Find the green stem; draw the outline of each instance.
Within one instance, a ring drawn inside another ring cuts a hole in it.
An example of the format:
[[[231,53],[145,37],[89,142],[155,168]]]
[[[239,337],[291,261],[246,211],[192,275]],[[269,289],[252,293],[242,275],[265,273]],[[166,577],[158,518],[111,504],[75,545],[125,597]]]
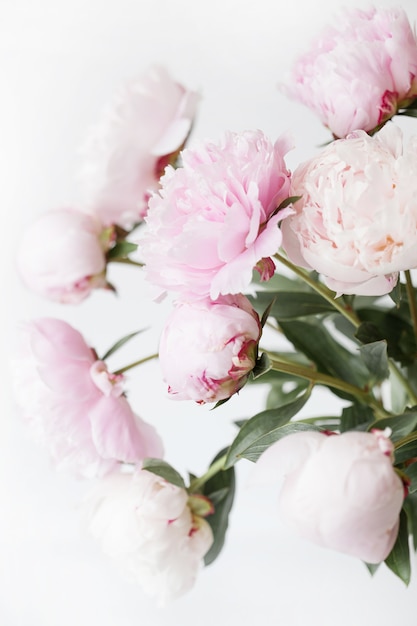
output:
[[[335,294],[324,285],[313,279],[306,270],[295,265],[281,254],[277,253],[274,257],[301,278],[313,289],[325,299],[356,328],[360,326],[360,320],[352,309],[344,306],[335,298]],[[401,384],[407,393],[412,403],[417,405],[417,396],[406,378],[393,360],[389,358],[389,367],[391,372]],[[407,291],[416,337],[417,339],[417,307],[410,275],[407,277],[408,272],[406,271]],[[414,307],[414,312],[411,308]]]
[[[319,384],[334,388],[353,396],[362,403],[373,408],[376,414],[381,417],[386,417],[390,415],[385,409],[382,404],[369,393],[360,388],[341,380],[306,367],[294,364],[288,362],[278,361],[270,357],[272,369],[276,371],[291,374],[307,380],[315,384]]]
[[[417,306],[414,289],[413,285],[410,271],[406,269],[405,273],[406,283],[406,289],[411,317],[415,336],[417,341]]]
[[[200,477],[198,477],[191,481],[189,489],[190,494],[196,493],[206,482],[219,472],[223,470],[225,462],[227,455],[225,454],[218,459],[208,468],[207,472]]]
[[[112,373],[116,375],[122,374],[127,371],[148,361],[149,361],[159,357],[158,353],[157,353],[150,355],[134,362],[119,369],[114,372]]]
[[[353,310],[345,306],[335,297],[335,293],[322,284],[312,278],[306,270],[295,265],[285,257],[277,252],[274,257],[284,265],[291,270],[327,301],[340,313],[348,320],[349,320],[355,328],[359,327],[360,321]]]

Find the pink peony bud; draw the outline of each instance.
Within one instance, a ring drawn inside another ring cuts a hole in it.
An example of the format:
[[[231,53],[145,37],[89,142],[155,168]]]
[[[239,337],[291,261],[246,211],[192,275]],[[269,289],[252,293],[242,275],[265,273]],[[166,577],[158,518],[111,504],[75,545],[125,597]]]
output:
[[[206,143],[197,148],[184,150],[182,154],[183,166],[175,170],[169,166],[161,180],[162,190],[151,198],[146,219],[147,229],[141,243],[141,253],[146,265],[146,274],[149,281],[163,290],[178,292],[183,299],[210,296],[213,300],[221,295],[244,292],[251,282],[253,269],[258,268],[263,279],[269,279],[274,272],[275,266],[270,257],[276,253],[281,243],[281,232],[277,226],[279,221],[290,212],[289,208],[276,212],[277,208],[289,196],[290,175],[283,158],[290,146],[283,138],[273,144],[259,131],[248,131],[240,134],[227,133],[220,144]]]
[[[286,94],[302,102],[315,112],[336,137],[344,137],[352,131],[360,129],[371,131],[395,114],[398,108],[408,105],[417,95],[417,43],[415,34],[403,9],[398,8],[380,9],[371,8],[367,10],[355,9],[346,10],[341,16],[336,27],[328,27],[312,45],[310,50],[298,59],[294,66],[291,79],[281,88]]]
[[[82,150],[84,161],[81,174],[84,191],[86,210],[98,216],[105,225],[116,224],[129,230],[145,216],[150,192],[156,189],[165,166],[174,160],[186,141],[193,123],[199,98],[197,93],[187,90],[173,79],[163,67],[151,67],[148,71],[126,85],[116,96],[113,103],[105,110],[97,125],[92,130]]]
[[[161,457],[163,453],[161,441],[154,428],[134,414],[121,389],[122,377],[109,373],[105,364],[98,360],[94,352],[85,342],[81,334],[64,321],[50,318],[40,318],[22,326],[20,337],[20,347],[13,361],[13,377],[16,402],[36,439],[47,448],[58,467],[89,477],[103,474],[116,468],[119,462],[136,463],[147,457]]]
[[[198,573],[203,564],[202,560],[214,541],[210,525],[202,518],[193,514],[188,504],[188,495],[186,491],[145,470],[139,470],[132,474],[114,474],[104,478],[98,486],[96,493],[91,495],[92,512],[89,521],[90,532],[100,544],[104,552],[117,561],[131,579],[139,584],[146,593],[157,598],[161,606],[189,591],[194,584]]]
[[[394,123],[390,122],[372,137],[360,130],[343,139],[333,142],[317,155],[297,168],[293,176],[293,194],[303,197],[294,205],[295,213],[282,222],[283,246],[290,258],[295,264],[314,269],[322,275],[327,285],[339,294],[382,295],[391,291],[397,282],[399,271],[417,268],[417,137],[412,138],[407,147],[403,146],[401,131]]]
[[[168,391],[172,398],[182,400],[193,400],[200,403],[214,402],[228,398],[239,390],[245,383],[256,362],[258,344],[261,334],[261,328],[258,316],[245,296],[239,294],[234,296],[224,296],[215,301],[208,300],[178,303],[168,318],[160,341],[159,354],[163,376],[168,385]]]
[[[403,483],[394,470],[392,464],[393,444],[381,430],[370,433],[349,431],[341,435],[331,436],[316,432],[301,432],[287,436],[275,443],[262,454],[255,466],[252,484],[272,483],[284,475],[280,498],[280,508],[284,517],[301,536],[318,544],[359,558],[369,563],[378,563],[384,560],[392,550],[398,533],[400,513],[404,497]]]
[[[64,208],[46,212],[28,227],[21,238],[17,259],[17,266],[21,277],[27,287],[46,298],[63,303],[77,303],[87,297],[94,288],[107,287],[105,249],[106,243],[101,240],[103,226],[94,218],[74,209]]]

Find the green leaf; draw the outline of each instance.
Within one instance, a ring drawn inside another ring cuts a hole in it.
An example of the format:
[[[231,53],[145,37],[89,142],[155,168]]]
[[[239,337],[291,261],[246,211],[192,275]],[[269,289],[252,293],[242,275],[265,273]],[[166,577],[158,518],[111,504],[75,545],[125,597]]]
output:
[[[287,404],[274,409],[263,411],[250,419],[243,425],[229,449],[225,464],[225,468],[233,466],[241,457],[256,461],[266,448],[286,434],[300,430],[318,430],[313,426],[294,422],[288,425],[291,418],[298,413],[305,404],[309,398],[311,393],[311,387],[310,385],[303,395],[291,402]],[[291,428],[283,429],[286,424]]]
[[[113,246],[107,253],[107,258],[109,261],[122,258],[126,258],[129,254],[137,250],[138,245],[134,243],[126,241],[120,241]]]
[[[271,385],[266,401],[265,409],[274,409],[290,402],[296,399],[309,385],[309,381],[304,379],[294,377],[292,381],[283,380]],[[288,389],[289,385],[292,388]]]
[[[368,383],[370,374],[368,370],[358,354],[353,354],[340,344],[336,340],[326,328],[320,319],[309,318],[308,320],[299,321],[299,320],[280,322],[280,326],[288,340],[294,345],[295,349],[303,353],[316,364],[319,371],[340,379],[361,388],[365,387]],[[350,396],[343,392],[332,390],[336,394],[345,398]]]
[[[406,462],[417,457],[417,432],[414,432],[404,437],[395,443],[395,464]]]
[[[417,491],[417,462],[413,462],[404,469],[404,472],[410,480],[410,484],[408,486],[408,493],[411,494]]]
[[[365,564],[368,570],[373,577],[380,565],[381,564],[370,564],[365,562]]]
[[[368,430],[369,426],[375,424],[375,417],[371,408],[365,405],[362,405],[358,403],[354,403],[350,406],[343,408],[341,418],[341,424],[340,428],[341,432],[344,432],[352,430],[357,430],[364,431]]]
[[[206,482],[203,487],[203,495],[207,496],[213,503],[215,507],[214,514],[207,516],[207,521],[210,525],[213,533],[214,540],[210,549],[206,554],[204,558],[204,562],[206,566],[212,563],[217,557],[223,548],[229,521],[229,515],[233,504],[235,491],[235,475],[234,468],[230,468],[219,472]],[[224,455],[225,451],[223,449],[213,460],[212,464],[219,458]]]
[[[257,360],[253,369],[250,376],[254,379],[256,379],[262,376],[268,372],[272,367],[270,359],[266,353],[262,353],[260,357]]]
[[[263,328],[265,325],[267,321],[270,314],[271,309],[276,299],[276,297],[274,297],[267,306],[265,310],[263,312],[261,318],[261,327]]]
[[[359,350],[363,360],[368,369],[373,375],[376,382],[380,382],[388,378],[390,374],[387,352],[387,342],[384,340],[374,342],[365,344],[359,347]]]
[[[400,115],[412,117],[417,117],[417,110],[415,109],[408,108],[408,109],[401,110],[396,114],[399,115]]]
[[[185,488],[185,484],[183,479],[181,475],[170,465],[162,459],[150,458],[143,459],[142,468],[159,476],[166,480],[168,482],[181,488]]]
[[[260,308],[264,309],[268,301],[270,305],[269,315],[277,319],[278,321],[295,319],[307,316],[329,313],[334,313],[334,307],[320,295],[315,293],[311,293],[290,291],[281,291],[271,304],[270,299],[270,294],[266,293],[258,292],[254,302],[257,309]]]
[[[407,585],[409,584],[411,575],[409,540],[409,533],[408,529],[407,516],[404,510],[402,510],[400,516],[400,526],[396,542],[391,552],[385,560],[386,565]]]
[[[411,410],[400,415],[397,415],[380,419],[375,421],[370,425],[369,429],[376,428],[383,430],[388,427],[392,430],[392,434],[391,439],[395,442],[405,437],[414,431],[417,427],[417,410]]]
[[[407,515],[409,528],[411,534],[413,538],[413,544],[414,550],[417,550],[417,494],[414,493],[407,496],[404,501],[404,509]]]
[[[409,320],[405,318],[402,309],[397,310],[393,309],[387,311],[377,307],[358,310],[358,314],[362,322],[356,333],[356,337],[363,343],[369,343],[385,339],[387,342],[387,352],[389,357],[405,365],[413,363],[416,357],[416,342],[412,325]]]
[[[102,360],[106,360],[108,357],[114,353],[126,343],[131,339],[141,333],[145,329],[141,329],[141,330],[130,333],[119,340],[109,349],[107,351],[102,357]]]

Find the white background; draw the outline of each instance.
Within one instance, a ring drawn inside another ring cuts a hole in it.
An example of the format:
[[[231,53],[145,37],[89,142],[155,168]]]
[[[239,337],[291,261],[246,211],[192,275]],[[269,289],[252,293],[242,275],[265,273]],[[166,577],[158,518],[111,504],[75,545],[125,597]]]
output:
[[[7,360],[11,355],[16,321],[46,315],[65,319],[83,333],[89,343],[102,352],[121,336],[139,328],[151,327],[119,355],[120,365],[154,351],[166,309],[151,302],[139,271],[128,267],[111,268],[110,278],[119,288],[119,296],[97,291],[81,305],[65,307],[46,302],[24,289],[14,270],[14,250],[25,224],[46,210],[77,202],[77,150],[99,111],[121,84],[156,62],[164,64],[179,81],[201,92],[202,100],[191,143],[202,138],[219,139],[224,130],[261,129],[273,139],[287,130],[293,134],[296,147],[286,160],[292,169],[330,137],[311,112],[281,96],[277,88],[296,53],[303,50],[312,34],[345,2],[213,0],[206,2],[189,0],[0,0],[0,169],[2,232],[1,262],[2,310],[7,315],[1,326],[2,334],[0,452],[0,620],[1,626],[177,626],[227,624],[277,626],[368,626],[417,621],[417,579],[407,588],[383,566],[372,580],[362,562],[300,542],[278,520],[275,493],[249,491],[244,485],[251,465],[243,461],[237,466],[239,485],[225,548],[216,562],[202,572],[193,591],[165,609],[159,609],[117,571],[85,533],[80,507],[87,485],[54,471],[44,453],[28,439],[11,401]],[[156,425],[166,444],[167,459],[181,471],[203,472],[213,456],[234,437],[233,420],[247,417],[262,409],[264,390],[245,389],[219,410],[168,400],[155,361],[132,373],[128,381],[129,397],[135,410]],[[334,400],[318,393],[306,412],[312,416],[317,410],[331,414]],[[413,22],[417,15],[413,0],[402,3]]]

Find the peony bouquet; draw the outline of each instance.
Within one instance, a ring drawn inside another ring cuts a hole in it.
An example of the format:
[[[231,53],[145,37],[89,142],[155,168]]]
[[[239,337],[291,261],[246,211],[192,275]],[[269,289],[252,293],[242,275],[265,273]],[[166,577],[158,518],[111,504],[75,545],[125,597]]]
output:
[[[406,138],[395,120],[400,116],[417,117],[417,37],[402,9],[348,10],[336,26],[325,30],[293,67],[281,91],[311,108],[327,127],[330,140],[291,172],[285,160],[293,145],[289,131],[272,142],[261,130],[229,131],[217,141],[189,142],[200,101],[199,95],[175,81],[164,67],[153,66],[118,93],[84,143],[81,168],[82,202],[46,212],[25,230],[17,256],[18,274],[29,289],[54,302],[79,306],[99,288],[111,299],[118,288],[107,279],[109,264],[128,264],[143,274],[156,301],[171,299],[171,308],[160,337],[158,352],[111,370],[108,358],[139,334],[130,328],[102,355],[76,329],[64,320],[47,317],[22,321],[12,365],[17,402],[27,427],[59,467],[83,478],[89,486],[87,523],[91,534],[143,589],[163,604],[192,589],[201,566],[213,563],[224,546],[235,490],[235,464],[243,458],[254,463],[248,486],[268,485],[279,500],[279,514],[305,539],[363,560],[372,574],[382,562],[407,584],[410,579],[410,551],[417,546],[417,290],[413,284],[413,270],[417,269],[417,136]],[[235,421],[235,438],[208,463],[205,474],[183,476],[164,455],[164,433],[137,415],[130,403],[125,374],[156,358],[169,398],[217,407],[254,384],[267,388],[266,402],[255,415]],[[339,399],[340,411],[304,417],[318,385]]]

